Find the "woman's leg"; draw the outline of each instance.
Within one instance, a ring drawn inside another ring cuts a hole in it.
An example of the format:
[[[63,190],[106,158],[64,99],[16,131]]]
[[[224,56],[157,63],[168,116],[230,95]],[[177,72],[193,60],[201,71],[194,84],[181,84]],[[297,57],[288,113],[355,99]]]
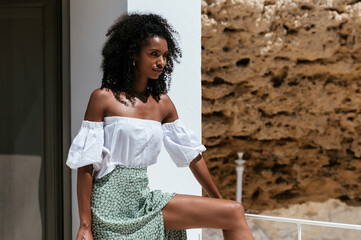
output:
[[[214,228],[223,229],[224,239],[229,240],[253,240],[253,238],[246,221],[244,214],[244,210],[241,204],[237,202],[229,200],[211,198],[177,194],[169,202],[163,209],[162,211],[165,229],[177,229],[200,228]]]

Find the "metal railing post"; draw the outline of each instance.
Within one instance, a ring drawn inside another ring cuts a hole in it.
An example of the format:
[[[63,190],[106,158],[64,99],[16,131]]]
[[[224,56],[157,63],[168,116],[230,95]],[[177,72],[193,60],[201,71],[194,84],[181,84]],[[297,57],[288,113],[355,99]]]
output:
[[[245,160],[243,160],[243,152],[238,152],[238,159],[236,160],[235,161],[237,165],[236,167],[237,177],[237,186],[236,197],[236,201],[242,203],[242,190],[244,166],[243,165],[245,162]]]
[[[301,233],[302,235],[302,224],[298,223],[297,226],[298,224],[298,240],[301,240],[302,238]]]

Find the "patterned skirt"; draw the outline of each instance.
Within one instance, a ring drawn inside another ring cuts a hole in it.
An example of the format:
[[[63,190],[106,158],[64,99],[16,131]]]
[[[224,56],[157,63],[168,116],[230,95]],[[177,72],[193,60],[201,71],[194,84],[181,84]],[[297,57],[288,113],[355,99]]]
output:
[[[160,190],[150,191],[148,184],[147,167],[127,167],[117,165],[113,171],[102,178],[94,180],[91,199],[92,221],[92,231],[94,239],[109,240],[120,239],[133,240],[140,240],[145,239],[149,240],[172,239],[183,240],[187,239],[186,230],[164,230],[163,216],[161,210],[170,200],[176,194],[164,193]]]

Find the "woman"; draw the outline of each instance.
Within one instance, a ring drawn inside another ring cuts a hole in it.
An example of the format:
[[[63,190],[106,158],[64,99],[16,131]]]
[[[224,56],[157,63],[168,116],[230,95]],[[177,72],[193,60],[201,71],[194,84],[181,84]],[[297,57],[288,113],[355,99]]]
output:
[[[216,228],[223,229],[224,239],[237,239],[248,240],[253,238],[245,220],[243,209],[239,203],[228,200],[223,200],[211,178],[201,153],[206,149],[195,137],[193,133],[184,126],[178,118],[176,108],[167,94],[170,84],[170,76],[174,64],[181,56],[181,51],[173,35],[177,32],[171,28],[165,19],[153,14],[132,14],[121,17],[107,32],[108,39],[103,49],[103,76],[101,88],[94,91],[91,95],[82,125],[70,148],[67,163],[73,169],[78,169],[77,189],[80,223],[77,239],[186,239],[186,228]],[[146,172],[147,166],[154,164],[161,148],[161,141],[178,167],[189,166],[194,175],[206,192],[212,198],[177,194],[172,194],[149,190]]]

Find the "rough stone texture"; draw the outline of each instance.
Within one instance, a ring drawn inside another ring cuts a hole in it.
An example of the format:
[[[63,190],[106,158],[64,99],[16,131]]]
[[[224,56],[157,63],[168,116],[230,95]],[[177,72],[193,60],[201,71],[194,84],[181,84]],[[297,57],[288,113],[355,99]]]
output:
[[[246,163],[244,176],[243,197],[244,204],[247,209],[270,209],[311,200],[322,201],[332,198],[338,198],[350,204],[361,204],[361,102],[361,1],[349,0],[202,0],[202,79],[203,103],[203,142],[209,150],[204,154],[217,185],[225,198],[234,199],[236,188],[235,160],[239,151],[245,152]]]
[[[361,207],[348,206],[339,200],[331,199],[323,203],[315,202],[310,202],[303,204],[292,205],[286,208],[264,211],[257,214],[261,215],[283,217],[320,221],[341,223],[361,225]],[[293,240],[297,239],[297,224],[273,222],[248,218],[247,220],[255,240]],[[353,240],[360,239],[361,234],[359,230],[351,230],[345,229],[310,226],[303,225],[302,228],[302,239],[315,240]],[[222,232],[216,229],[204,229],[202,240],[219,240],[223,239]]]

